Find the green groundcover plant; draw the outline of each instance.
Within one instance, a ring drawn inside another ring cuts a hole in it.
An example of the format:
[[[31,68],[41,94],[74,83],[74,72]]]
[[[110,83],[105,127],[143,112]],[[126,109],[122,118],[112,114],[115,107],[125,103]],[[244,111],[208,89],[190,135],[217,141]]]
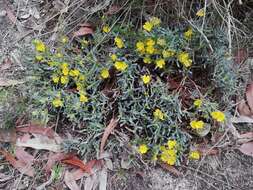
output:
[[[71,41],[65,36],[60,38],[55,48],[51,49],[39,40],[34,40],[35,52],[34,62],[32,66],[33,80],[29,88],[32,116],[46,123],[50,120],[60,117],[74,125],[85,126],[81,131],[85,138],[76,141],[66,142],[66,147],[76,149],[82,154],[89,155],[98,152],[100,140],[104,130],[112,118],[118,118],[118,128],[129,135],[132,147],[147,160],[164,162],[170,165],[179,165],[186,154],[192,159],[200,159],[200,152],[190,148],[192,138],[200,138],[211,132],[215,126],[223,127],[230,110],[225,105],[233,96],[238,86],[239,77],[233,62],[227,54],[227,45],[220,32],[209,28],[210,39],[207,43],[201,34],[190,25],[175,29],[164,27],[158,17],[150,17],[137,32],[130,26],[105,24],[90,37],[84,37]],[[209,42],[214,49],[211,53]],[[112,137],[109,141],[117,143]],[[203,16],[201,10],[197,16]],[[107,148],[114,145],[109,142]]]

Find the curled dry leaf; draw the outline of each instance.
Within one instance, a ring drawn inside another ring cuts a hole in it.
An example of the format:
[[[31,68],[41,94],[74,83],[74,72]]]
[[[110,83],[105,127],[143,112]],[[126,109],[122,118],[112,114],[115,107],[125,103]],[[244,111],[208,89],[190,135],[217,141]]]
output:
[[[100,153],[101,155],[104,151],[104,147],[109,136],[114,129],[117,125],[118,123],[118,119],[112,118],[108,126],[106,127],[101,140],[100,149]]]
[[[31,164],[27,164],[19,160],[17,160],[9,153],[4,150],[0,149],[0,153],[4,155],[5,158],[11,165],[22,173],[23,173],[31,177],[35,176],[34,175],[34,170],[31,166]]]
[[[90,174],[92,173],[92,169],[95,164],[96,164],[97,160],[92,160],[90,161],[86,164],[84,164],[84,162],[75,156],[71,157],[73,158],[69,158],[62,160],[62,164],[63,163],[75,166]]]
[[[93,34],[94,32],[92,28],[91,27],[83,26],[79,28],[79,30],[73,33],[73,37],[77,37],[82,36],[89,34]]]
[[[237,107],[240,114],[241,115],[247,116],[251,116],[252,114],[250,109],[246,102],[244,100],[242,101],[238,104],[238,107]]]
[[[252,141],[250,142],[249,142],[242,144],[239,148],[240,151],[244,154],[249,155],[247,156],[252,156],[253,158],[253,141]]]
[[[77,185],[76,181],[73,176],[69,171],[66,171],[64,178],[64,181],[67,186],[70,190],[80,190],[80,187]]]

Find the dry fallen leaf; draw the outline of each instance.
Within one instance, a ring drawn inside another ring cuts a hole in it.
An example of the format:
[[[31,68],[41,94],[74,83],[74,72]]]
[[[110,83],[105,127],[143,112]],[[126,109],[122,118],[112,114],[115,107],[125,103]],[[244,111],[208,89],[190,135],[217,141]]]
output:
[[[91,27],[83,26],[79,28],[79,30],[73,33],[73,37],[77,37],[82,36],[89,34],[93,34],[94,32],[92,28]]]
[[[96,174],[95,174],[88,176],[85,181],[84,190],[89,190],[96,189],[96,185],[98,184],[98,178]]]
[[[237,141],[238,144],[243,144],[248,142],[253,141],[253,132],[246,132],[248,133],[240,134],[240,137]]]
[[[4,150],[0,149],[0,153],[2,153],[7,161],[15,168],[20,171],[20,172],[32,177],[34,177],[34,170],[31,166],[31,164],[27,164],[19,160],[17,160],[9,153]]]
[[[10,142],[15,143],[16,141],[16,132],[15,128],[3,129],[0,128],[0,142]]]
[[[21,147],[17,147],[15,152],[15,156],[18,157],[16,158],[27,164],[32,163],[34,160],[34,156],[33,156],[27,152],[22,148]]]
[[[29,133],[40,134],[46,136],[50,138],[54,138],[56,135],[56,133],[50,128],[40,126],[42,125],[34,124],[29,124],[29,126],[25,127],[18,127],[15,129],[19,132]]]
[[[239,149],[242,153],[253,157],[253,141],[249,142],[242,144],[239,148]]]
[[[99,171],[99,190],[106,190],[107,184],[107,169],[104,167],[103,169]]]
[[[16,144],[16,146],[27,147],[28,147],[40,150],[48,150],[54,152],[61,152],[61,145],[57,143],[54,139],[49,139],[48,137],[40,135],[36,135],[36,137],[32,138],[31,138],[25,142],[22,142],[18,137]]]
[[[80,188],[77,184],[72,174],[68,171],[67,170],[64,177],[64,181],[67,186],[70,190],[80,190]]]
[[[95,164],[96,164],[97,160],[92,160],[90,161],[86,164],[84,164],[84,162],[75,156],[71,157],[73,158],[69,158],[62,160],[62,164],[63,163],[71,165],[78,167],[84,171],[90,174],[92,173],[92,169]]]
[[[248,84],[246,91],[246,97],[249,108],[250,106],[251,113],[253,110],[253,83],[249,85]]]
[[[231,118],[231,122],[234,123],[253,123],[253,119],[249,117],[242,115],[238,117],[235,117]]]
[[[112,118],[108,126],[106,127],[101,140],[100,150],[100,154],[102,154],[104,151],[104,147],[109,136],[113,130],[117,125],[118,123],[118,119],[116,119]]]

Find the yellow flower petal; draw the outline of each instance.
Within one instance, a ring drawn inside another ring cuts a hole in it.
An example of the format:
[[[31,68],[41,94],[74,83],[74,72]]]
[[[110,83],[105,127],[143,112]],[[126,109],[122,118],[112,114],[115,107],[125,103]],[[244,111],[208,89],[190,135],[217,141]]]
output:
[[[59,108],[57,107],[62,107],[63,105],[63,103],[60,98],[55,98],[57,99],[54,99],[52,103],[54,107]]]
[[[199,151],[191,151],[189,154],[189,158],[193,160],[199,160],[200,159],[200,155]]]
[[[106,79],[110,77],[109,70],[105,68],[101,70],[100,75],[103,79]]]
[[[105,27],[104,25],[102,29],[104,33],[109,33],[110,31],[110,27],[107,25],[105,25]]]
[[[144,154],[147,153],[148,149],[147,145],[143,144],[138,147],[138,151],[140,154]]]
[[[204,125],[204,122],[200,120],[198,121],[199,120],[194,120],[190,122],[190,126],[194,129],[203,129]]]
[[[164,118],[164,114],[161,110],[157,108],[153,113],[155,119],[162,120],[166,119]]]
[[[115,67],[118,71],[122,71],[126,70],[128,66],[125,62],[121,61],[116,61],[114,65]]]
[[[219,111],[215,111],[211,113],[212,118],[219,122],[221,122],[225,121],[225,114],[223,112]]]
[[[149,75],[144,75],[141,77],[144,84],[146,84],[150,83],[151,79],[151,76]]]
[[[143,28],[145,30],[149,32],[152,30],[153,26],[153,24],[152,23],[147,21],[147,22],[144,23]]]
[[[205,16],[205,12],[203,7],[202,9],[198,10],[196,14],[196,15],[200,17],[204,17]]]

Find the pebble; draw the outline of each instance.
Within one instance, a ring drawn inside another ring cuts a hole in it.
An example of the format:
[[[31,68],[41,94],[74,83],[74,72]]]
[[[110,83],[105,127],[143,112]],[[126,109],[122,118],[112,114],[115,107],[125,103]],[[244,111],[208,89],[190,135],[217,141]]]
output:
[[[0,11],[0,17],[4,17],[7,13],[5,10],[1,10],[3,11]]]

